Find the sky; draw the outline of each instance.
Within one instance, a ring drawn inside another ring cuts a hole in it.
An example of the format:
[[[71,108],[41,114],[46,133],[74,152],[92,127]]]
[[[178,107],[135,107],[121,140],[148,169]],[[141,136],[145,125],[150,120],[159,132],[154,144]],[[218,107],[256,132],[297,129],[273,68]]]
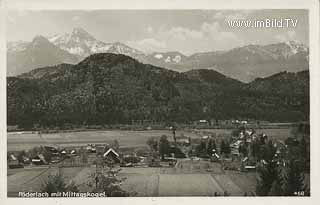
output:
[[[74,27],[80,27],[86,30],[96,38],[105,42],[121,42],[147,53],[155,52],[178,51],[186,55],[190,55],[197,52],[203,52],[229,49],[250,44],[260,44],[262,45],[293,40],[301,42],[308,46],[309,42],[308,37],[308,14],[307,10],[87,10],[68,10],[60,11],[40,10],[35,11],[29,10],[9,10],[7,17],[7,41],[31,41],[36,35],[51,36],[64,33],[70,33]],[[228,21],[233,20],[248,20],[252,21],[256,20],[275,19],[279,20],[284,18],[297,20],[296,28],[291,25],[287,28],[233,28],[228,25]]]

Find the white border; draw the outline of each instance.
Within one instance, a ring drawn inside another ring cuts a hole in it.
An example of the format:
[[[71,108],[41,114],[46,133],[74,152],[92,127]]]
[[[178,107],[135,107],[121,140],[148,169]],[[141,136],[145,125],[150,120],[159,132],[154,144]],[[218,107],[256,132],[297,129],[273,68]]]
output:
[[[0,156],[1,166],[0,175],[0,204],[14,204],[29,203],[33,205],[46,203],[47,204],[76,203],[80,205],[90,203],[104,204],[109,203],[120,205],[129,203],[136,204],[155,204],[166,203],[175,204],[179,203],[188,204],[192,204],[199,203],[204,204],[223,203],[232,204],[236,203],[241,204],[281,204],[316,204],[320,202],[320,191],[319,186],[320,180],[320,125],[319,111],[320,105],[320,100],[319,96],[320,86],[319,82],[320,78],[319,53],[319,0],[216,0],[86,0],[0,0],[0,92],[1,105],[0,108],[1,117],[0,124],[1,137],[0,144],[2,152]],[[14,9],[23,10],[27,9],[34,10],[81,10],[104,9],[309,9],[309,18],[310,76],[310,95],[311,151],[311,197],[294,197],[292,198],[284,197],[183,197],[123,198],[81,198],[43,199],[7,198],[6,187],[7,187],[6,166],[6,62],[5,19],[7,9]]]

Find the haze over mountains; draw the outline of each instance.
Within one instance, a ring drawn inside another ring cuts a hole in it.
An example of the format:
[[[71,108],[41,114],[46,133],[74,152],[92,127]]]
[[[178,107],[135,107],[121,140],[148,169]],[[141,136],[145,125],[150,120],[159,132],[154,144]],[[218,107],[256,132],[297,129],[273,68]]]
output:
[[[237,79],[243,82],[249,82],[259,77],[265,77],[283,71],[296,72],[308,69],[308,60],[309,50],[305,45],[293,41],[268,45],[249,45],[225,51],[217,51],[202,53],[196,53],[190,56],[186,56],[179,52],[155,52],[151,54],[147,54],[119,42],[111,43],[106,43],[96,39],[90,34],[82,28],[76,28],[69,34],[57,35],[47,38],[40,36],[35,37],[32,42],[20,42],[8,43],[8,59],[7,76],[15,76],[30,71],[35,68],[56,65],[62,63],[67,63],[74,64],[79,62],[90,55],[97,53],[106,53],[123,54],[131,57],[143,63],[158,66],[180,72],[201,69],[212,69],[221,73],[229,77]]]

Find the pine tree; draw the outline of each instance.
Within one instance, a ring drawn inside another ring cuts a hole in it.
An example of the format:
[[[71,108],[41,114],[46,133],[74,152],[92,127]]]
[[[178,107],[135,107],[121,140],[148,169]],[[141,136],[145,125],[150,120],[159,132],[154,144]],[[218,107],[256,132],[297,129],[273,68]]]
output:
[[[100,158],[96,163],[96,171],[89,174],[87,185],[91,188],[91,192],[96,193],[100,193],[105,192],[106,196],[109,197],[123,197],[131,195],[135,195],[137,193],[131,192],[131,193],[126,191],[122,189],[121,184],[123,180],[126,180],[123,178],[118,178],[117,176],[121,169],[113,169],[114,165],[111,161],[107,163]],[[104,166],[107,165],[106,167]]]
[[[293,196],[294,195],[298,192],[301,192],[305,190],[304,183],[303,165],[302,165],[301,161],[300,161],[296,159],[290,159],[287,164],[287,170],[285,180],[285,195],[289,196]]]
[[[217,150],[216,144],[214,139],[213,141],[212,146],[213,149]]]
[[[75,192],[79,192],[79,190],[77,186],[76,186],[74,182],[72,182],[68,185],[66,184],[64,179],[62,175],[61,174],[58,174],[54,175],[50,175],[48,176],[48,180],[43,184],[41,190],[42,192],[46,192],[49,194],[60,192],[65,192],[70,191]]]
[[[226,150],[225,142],[222,138],[220,146],[220,152],[221,154],[226,153],[226,152],[225,148]]]
[[[277,165],[275,161],[268,161],[267,164],[262,167],[261,166],[258,170],[259,176],[257,180],[256,192],[258,196],[265,196],[269,195],[271,188],[275,181],[279,179],[278,177],[279,175],[278,174]]]
[[[283,175],[283,168],[282,166],[278,166],[277,169],[277,176],[272,185],[268,195],[273,196],[283,196],[284,194],[284,185],[285,179]]]
[[[207,150],[207,155],[212,156],[213,152],[212,149],[213,151],[213,141],[211,138],[208,143]]]
[[[167,136],[163,135],[162,135],[159,142],[159,152],[161,156],[161,159],[164,160],[165,156],[165,155],[170,153],[170,144],[167,138]]]

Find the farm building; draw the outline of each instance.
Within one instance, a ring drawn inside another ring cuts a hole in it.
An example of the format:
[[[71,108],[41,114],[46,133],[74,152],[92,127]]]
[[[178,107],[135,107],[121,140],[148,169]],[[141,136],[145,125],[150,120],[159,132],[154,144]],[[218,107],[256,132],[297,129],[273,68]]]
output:
[[[104,158],[112,161],[116,163],[119,163],[120,161],[119,155],[114,149],[110,148],[103,154],[103,156]]]
[[[10,169],[15,168],[20,168],[24,166],[22,165],[21,165],[18,159],[12,154],[9,156],[8,157],[8,166]]]
[[[35,157],[31,159],[33,160],[31,160],[34,165],[43,165],[47,163],[43,155],[41,154],[40,154]]]
[[[86,148],[87,151],[92,153],[96,153],[96,149],[95,145],[91,144],[88,144]]]
[[[74,156],[75,154],[76,156],[76,152],[77,153],[75,149],[72,149],[70,152],[70,154]]]

